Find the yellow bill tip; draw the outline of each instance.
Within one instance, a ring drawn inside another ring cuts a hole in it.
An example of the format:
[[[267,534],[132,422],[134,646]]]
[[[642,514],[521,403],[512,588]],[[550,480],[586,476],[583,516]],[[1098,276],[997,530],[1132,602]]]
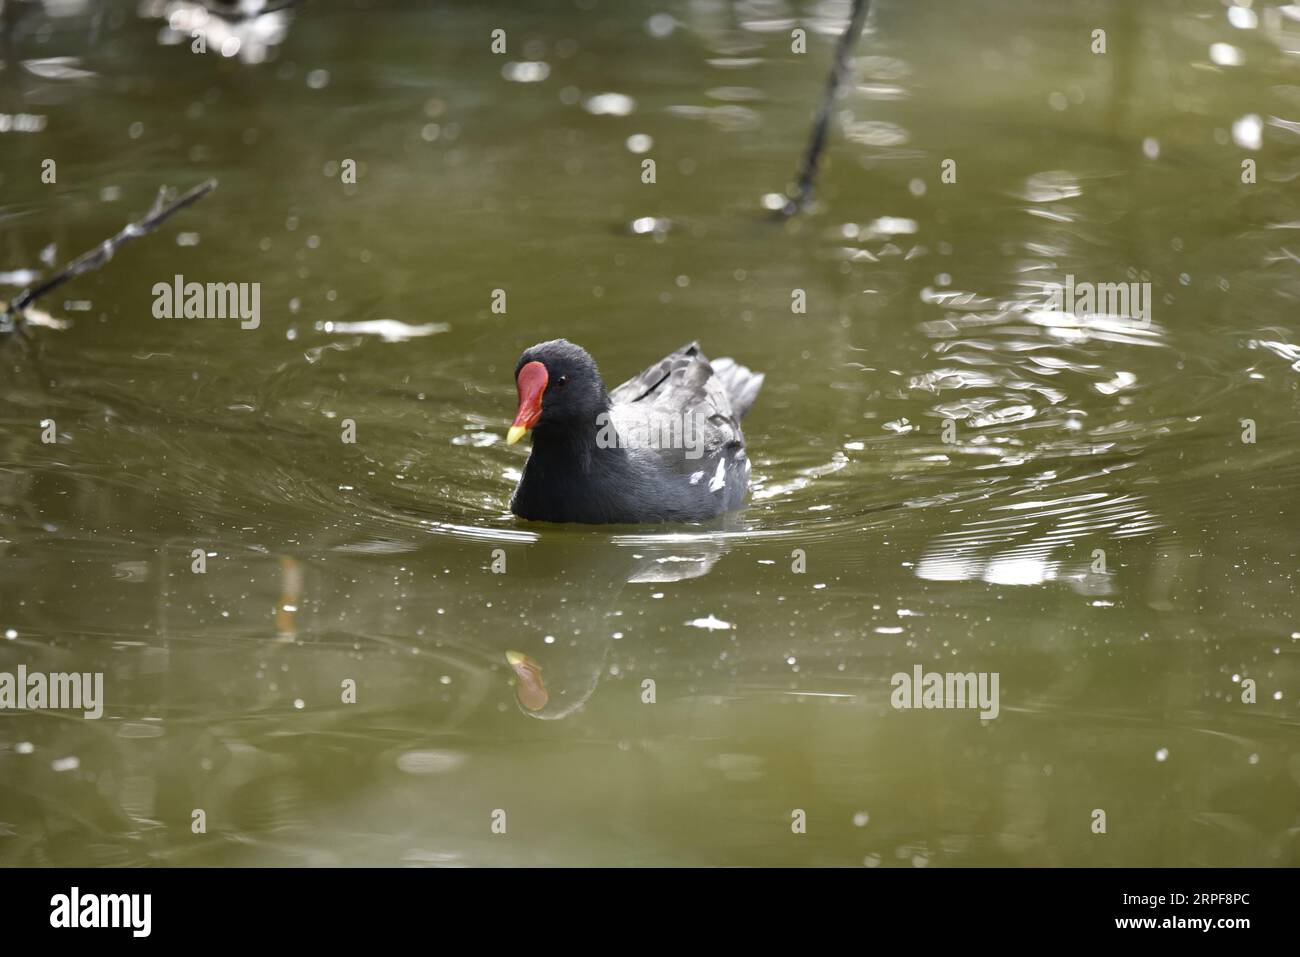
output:
[[[505,654],[507,662],[513,667],[517,667],[526,662],[527,658],[524,654],[509,649]]]
[[[528,431],[524,426],[512,425],[507,433],[506,440],[508,445],[512,445],[518,442]]]

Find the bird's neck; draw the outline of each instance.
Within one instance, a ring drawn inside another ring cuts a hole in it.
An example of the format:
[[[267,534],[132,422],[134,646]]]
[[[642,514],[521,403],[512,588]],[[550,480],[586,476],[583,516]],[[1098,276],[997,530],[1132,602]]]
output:
[[[550,427],[534,431],[531,454],[526,467],[533,472],[559,475],[590,474],[599,463],[621,462],[626,457],[626,450],[617,438],[607,412],[604,416],[566,428]]]

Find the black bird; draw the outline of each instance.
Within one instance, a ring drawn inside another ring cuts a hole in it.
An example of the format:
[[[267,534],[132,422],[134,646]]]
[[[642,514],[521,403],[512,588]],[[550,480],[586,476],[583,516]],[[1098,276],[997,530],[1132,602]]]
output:
[[[754,402],[765,377],[725,357],[711,363],[693,342],[662,359],[608,393],[592,357],[579,346],[559,338],[532,346],[522,354],[514,370],[520,406],[506,441],[512,445],[531,430],[534,445],[511,503],[512,512],[528,520],[591,523],[648,523],[705,521],[744,504],[751,468],[739,422]]]

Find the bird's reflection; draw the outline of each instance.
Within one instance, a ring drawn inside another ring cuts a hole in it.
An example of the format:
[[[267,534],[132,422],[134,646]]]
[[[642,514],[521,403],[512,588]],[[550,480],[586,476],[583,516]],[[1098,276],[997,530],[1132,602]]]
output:
[[[500,576],[493,610],[505,613],[513,622],[502,639],[513,642],[500,651],[511,670],[518,709],[529,717],[545,720],[563,719],[579,712],[598,688],[612,643],[622,637],[620,600],[628,586],[668,583],[705,576],[728,548],[722,535],[614,536],[565,529],[545,532],[510,559],[508,573]]]
[[[425,548],[406,546],[389,555],[373,555],[373,548],[335,548],[330,555],[278,555],[268,550],[232,550],[216,542],[195,552],[190,543],[175,543],[157,577],[161,585],[159,616],[161,637],[191,641],[266,633],[255,680],[246,689],[242,706],[258,711],[297,704],[328,725],[365,715],[419,711],[419,724],[448,732],[490,714],[511,682],[519,712],[535,719],[554,720],[577,714],[599,687],[613,643],[623,638],[625,605],[641,589],[706,576],[730,546],[722,523],[686,533],[613,534],[564,526],[535,526],[536,531],[488,541],[443,535]],[[355,700],[339,711],[340,682],[355,679]],[[209,556],[206,574],[193,574],[194,553]],[[213,707],[239,710],[242,702],[217,695]],[[210,651],[221,658],[231,651],[219,640]],[[196,661],[191,667],[204,672],[215,664]],[[199,687],[207,684],[197,673],[190,676]]]

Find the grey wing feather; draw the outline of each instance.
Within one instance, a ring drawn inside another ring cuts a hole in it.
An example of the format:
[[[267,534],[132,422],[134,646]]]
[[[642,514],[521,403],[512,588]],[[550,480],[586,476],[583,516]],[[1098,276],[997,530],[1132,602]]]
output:
[[[697,356],[701,356],[697,341],[684,346],[648,367],[610,392],[610,398],[615,403],[628,403],[638,401],[647,397],[649,393],[660,390],[668,377],[676,370],[683,368]]]
[[[730,412],[738,419],[742,419],[752,406],[765,379],[764,373],[757,373],[727,357],[709,361],[700,350],[698,342],[691,342],[653,364],[612,391],[609,396],[614,403],[632,403],[654,398],[656,393],[666,392],[665,386],[682,380],[673,378],[675,373],[689,374],[689,381],[693,385],[711,372],[719,381],[730,405]]]
[[[752,406],[765,379],[764,374],[753,372],[748,368],[735,362],[733,359],[724,357],[713,361],[712,366],[714,372],[721,381],[729,397],[733,413],[739,419],[743,418]]]
[[[653,447],[657,460],[672,471],[690,476],[692,483],[711,490],[723,481],[724,474],[733,469],[743,470],[747,479],[749,465],[745,453],[740,418],[754,402],[764,377],[726,358],[710,363],[695,343],[689,343],[610,392],[614,424],[632,447]],[[644,438],[663,428],[690,429],[687,441],[669,444]]]

